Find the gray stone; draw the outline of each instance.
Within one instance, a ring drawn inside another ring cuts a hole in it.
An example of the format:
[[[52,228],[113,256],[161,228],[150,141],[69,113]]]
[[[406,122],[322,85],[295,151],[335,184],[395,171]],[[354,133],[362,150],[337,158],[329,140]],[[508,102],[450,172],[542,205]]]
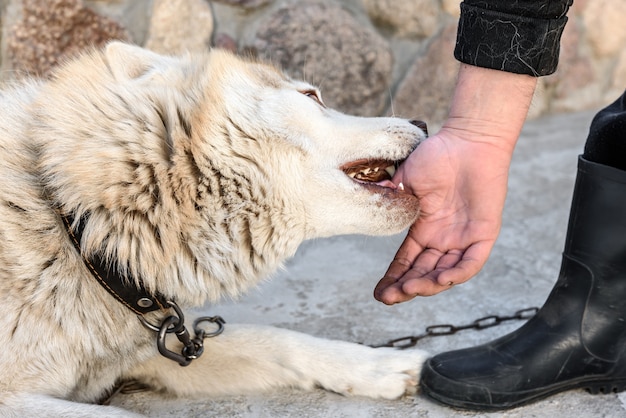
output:
[[[152,19],[150,25],[149,34],[145,46],[153,51],[166,54],[176,54],[186,51],[203,51],[208,49],[213,31],[213,15],[209,4],[204,0],[155,0],[152,12]]]
[[[622,51],[622,52],[618,59],[617,64],[614,69],[611,77],[612,81],[612,84],[606,94],[606,98],[605,100],[607,103],[611,101],[616,99],[619,95],[623,93],[626,88],[626,49]]]
[[[457,18],[460,14],[460,1],[458,0],[442,0],[442,7],[443,11]]]
[[[234,53],[238,52],[238,48],[237,43],[231,36],[225,33],[217,33],[214,38],[213,46],[217,48],[228,50]]]
[[[251,9],[259,7],[264,6],[273,2],[275,0],[214,0],[215,2],[220,3],[226,4],[243,8],[247,9]]]
[[[623,49],[626,42],[626,26],[624,23],[626,19],[626,2],[618,0],[597,0],[588,2],[583,13],[583,19],[586,29],[586,35],[595,54],[600,57],[605,57],[618,53]]]
[[[272,60],[294,77],[304,79],[319,86],[326,104],[343,111],[359,115],[378,115],[383,111],[388,94],[393,63],[393,58],[389,45],[374,29],[361,23],[347,10],[333,3],[306,1],[291,2],[279,8],[261,23],[252,45],[258,52],[259,56]]]
[[[152,8],[153,0],[84,0],[85,5],[99,14],[107,17],[115,21],[125,28],[129,32],[131,41],[139,45],[143,45],[147,36],[150,20],[150,14],[149,12]]]
[[[11,62],[12,72],[16,77],[29,74],[47,76],[54,67],[65,58],[69,57],[88,47],[103,45],[112,39],[130,40],[127,31],[115,21],[100,15],[85,6],[81,0],[23,0],[20,19],[11,28],[8,32],[7,41],[7,53]]]
[[[398,116],[422,119],[434,128],[440,125],[445,120],[454,89],[459,65],[453,55],[453,51],[456,39],[456,23],[449,25],[436,37],[422,56],[418,57],[397,89],[393,103],[393,111]]]
[[[398,36],[413,37],[427,37],[432,35],[438,27],[441,8],[438,0],[418,0],[408,1],[386,0],[363,0],[363,3],[372,20],[383,26],[389,26]]]
[[[575,24],[568,24],[565,28],[561,41],[561,47],[559,65],[556,73],[545,78],[545,86],[552,94],[550,106],[552,111],[563,111],[589,108],[599,105],[603,82],[596,77],[592,65],[591,58],[578,48],[581,41],[581,35],[579,27]]]

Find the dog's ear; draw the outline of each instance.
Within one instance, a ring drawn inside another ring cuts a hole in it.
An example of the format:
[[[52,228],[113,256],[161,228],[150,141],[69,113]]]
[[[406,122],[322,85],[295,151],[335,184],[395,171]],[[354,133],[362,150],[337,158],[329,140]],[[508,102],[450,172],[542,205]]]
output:
[[[117,41],[110,43],[105,47],[104,54],[108,63],[109,68],[115,78],[119,80],[128,79],[134,79],[143,75],[158,64],[162,57],[153,52],[137,46]]]

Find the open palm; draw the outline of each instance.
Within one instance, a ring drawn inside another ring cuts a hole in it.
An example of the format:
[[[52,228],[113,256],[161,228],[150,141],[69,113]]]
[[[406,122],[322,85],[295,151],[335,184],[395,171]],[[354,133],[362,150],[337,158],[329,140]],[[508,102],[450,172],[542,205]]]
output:
[[[420,198],[421,206],[421,215],[411,228],[385,275],[377,285],[374,294],[377,299],[387,304],[403,302],[418,296],[434,295],[456,284],[465,282],[477,273],[485,264],[500,230],[502,213],[506,194],[508,173],[512,151],[490,139],[467,140],[465,133],[444,128],[436,135],[423,142],[399,169],[394,178],[395,183],[402,182],[406,190]]]

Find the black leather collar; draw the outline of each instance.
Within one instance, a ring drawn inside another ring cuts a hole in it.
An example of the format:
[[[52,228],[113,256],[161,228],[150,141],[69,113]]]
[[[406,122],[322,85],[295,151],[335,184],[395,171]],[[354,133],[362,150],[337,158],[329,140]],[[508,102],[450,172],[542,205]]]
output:
[[[84,256],[80,246],[81,239],[88,216],[86,215],[82,216],[75,229],[71,229],[74,219],[72,215],[60,214],[67,231],[76,249],[95,279],[114,297],[121,303],[138,315],[141,315],[161,309],[164,310],[169,307],[169,303],[163,296],[158,294],[154,295],[150,293],[141,285],[138,287],[130,280],[119,275],[115,268],[115,263],[107,263],[97,254],[88,259]]]

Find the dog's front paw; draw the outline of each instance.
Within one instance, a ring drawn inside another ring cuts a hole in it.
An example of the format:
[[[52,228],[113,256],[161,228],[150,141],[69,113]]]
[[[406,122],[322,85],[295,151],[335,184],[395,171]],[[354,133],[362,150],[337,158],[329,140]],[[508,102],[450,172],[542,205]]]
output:
[[[416,393],[422,366],[428,356],[426,352],[414,349],[403,351],[391,348],[381,348],[375,349],[362,346],[356,346],[354,351],[323,378],[319,380],[319,384],[325,389],[345,395],[364,396],[374,398],[395,399],[407,394],[412,394]]]

